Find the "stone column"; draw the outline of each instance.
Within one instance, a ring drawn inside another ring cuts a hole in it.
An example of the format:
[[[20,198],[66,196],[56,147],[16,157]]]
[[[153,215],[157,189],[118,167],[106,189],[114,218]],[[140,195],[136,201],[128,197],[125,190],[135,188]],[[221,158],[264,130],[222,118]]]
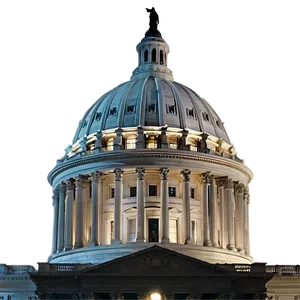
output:
[[[64,246],[64,235],[65,215],[65,190],[66,188],[65,183],[61,182],[59,186],[59,203],[58,222],[58,228],[57,247],[57,252],[61,252],[63,250]]]
[[[145,242],[144,229],[145,228],[144,221],[144,211],[145,207],[144,202],[144,179],[145,169],[140,167],[136,168],[137,178],[137,212],[136,233],[136,242]]]
[[[220,212],[221,218],[220,222],[221,226],[220,231],[221,229],[221,247],[222,249],[226,249],[227,247],[227,227],[226,223],[227,219],[227,212],[225,200],[224,190],[224,186],[227,179],[225,178],[218,178],[217,182],[218,188],[218,195],[220,202]]]
[[[122,217],[122,213],[121,209],[122,205],[122,180],[123,172],[120,168],[116,168],[114,171],[115,175],[115,190],[114,211],[114,237],[112,242],[117,244],[121,243],[121,235]]]
[[[97,207],[98,211],[97,216],[98,214],[98,243],[100,246],[103,242],[103,238],[102,234],[103,228],[103,191],[103,183],[105,178],[104,177],[102,173],[99,174],[101,174],[99,183],[98,192],[98,205]]]
[[[182,198],[183,218],[183,229],[184,237],[183,239],[185,244],[188,244],[192,242],[191,237],[191,230],[190,226],[191,222],[190,211],[190,177],[191,171],[187,169],[185,169],[181,171],[181,175],[183,179],[183,189]]]
[[[53,207],[54,211],[53,216],[53,227],[52,246],[52,255],[54,255],[57,251],[57,246],[58,228],[58,222],[59,204],[59,190],[57,189],[56,188],[53,192]]]
[[[209,214],[210,208],[210,198],[209,191],[212,179],[210,175],[209,176],[210,172],[207,172],[203,174],[202,173],[203,190],[203,198],[202,196],[203,202],[203,245],[206,246],[212,246],[212,243],[210,237],[210,218]]]
[[[98,233],[99,223],[98,214],[99,188],[99,184],[101,173],[97,172],[93,172],[91,178],[91,228],[91,238],[89,246],[93,247],[98,245]]]
[[[249,225],[249,210],[250,200],[250,196],[248,192],[245,192],[244,197],[244,236],[244,249],[246,254],[249,255],[250,255],[250,244]]]
[[[74,249],[81,248],[84,246],[83,236],[84,226],[84,214],[83,216],[84,210],[84,205],[83,184],[83,178],[84,177],[80,176],[76,178],[76,223],[75,238],[75,242]]]
[[[168,243],[170,242],[169,235],[169,207],[168,186],[168,175],[169,169],[167,168],[161,168],[160,170],[161,184],[161,213],[162,233],[162,237],[161,242],[165,242]]]
[[[236,247],[238,251],[239,252],[244,253],[244,235],[243,230],[244,232],[243,223],[244,225],[243,218],[243,213],[244,207],[243,209],[244,195],[244,185],[242,184],[237,184],[235,187],[235,205],[236,209],[235,220],[235,230],[236,236],[235,234],[236,242]]]
[[[218,238],[217,216],[217,193],[214,176],[212,174],[211,177],[210,193],[211,213],[211,228],[210,226],[211,232],[211,236],[212,246],[215,247],[219,247]]]
[[[228,211],[228,243],[227,248],[230,250],[236,251],[235,244],[234,222],[234,194],[233,183],[232,179],[227,179],[225,185],[225,201],[227,205]]]
[[[67,183],[67,188],[65,204],[65,243],[64,250],[66,251],[72,249],[73,243],[73,203],[74,197],[73,186],[74,188],[73,180],[69,179],[71,180],[67,180],[66,185]]]

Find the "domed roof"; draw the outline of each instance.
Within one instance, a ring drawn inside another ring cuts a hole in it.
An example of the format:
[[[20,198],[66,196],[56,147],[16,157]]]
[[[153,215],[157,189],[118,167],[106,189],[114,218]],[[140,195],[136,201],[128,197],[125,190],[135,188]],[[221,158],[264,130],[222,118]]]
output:
[[[160,76],[152,76],[149,73],[148,76],[134,77],[128,82],[121,84],[104,95],[86,112],[80,123],[74,138],[73,143],[84,137],[99,131],[116,128],[121,128],[143,126],[165,126],[206,133],[220,138],[230,144],[229,138],[220,118],[208,103],[191,89],[179,83]]]

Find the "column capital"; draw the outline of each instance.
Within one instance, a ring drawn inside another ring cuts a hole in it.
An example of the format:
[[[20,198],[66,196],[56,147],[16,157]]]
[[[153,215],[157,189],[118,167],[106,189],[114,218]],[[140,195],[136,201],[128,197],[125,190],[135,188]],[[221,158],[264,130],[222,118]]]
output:
[[[222,177],[216,178],[216,183],[219,189],[220,188],[225,187],[226,183],[228,179],[228,177],[226,176],[224,177]]]
[[[98,184],[100,181],[101,176],[102,178],[103,173],[97,171],[92,173],[91,174],[91,178],[90,176],[92,184]]]
[[[234,185],[235,194],[236,193],[244,193],[245,189],[245,188],[244,184],[236,182]]]
[[[137,169],[136,167],[137,179],[140,180],[144,180],[145,170],[143,167],[138,167]]]
[[[114,171],[115,177],[115,181],[121,181],[121,180],[123,176],[123,172],[120,168],[116,168]]]
[[[76,184],[76,189],[81,188],[81,189],[83,188],[84,180],[84,176],[80,175],[79,176],[75,178]]]
[[[160,174],[161,180],[166,180],[168,179],[168,175],[169,169],[167,168],[161,168],[160,170]]]
[[[207,172],[202,174],[201,173],[202,181],[204,184],[210,184],[212,183],[213,175],[210,175],[210,171]]]
[[[224,185],[225,189],[233,189],[234,188],[233,181],[232,179],[228,178],[227,179],[225,182],[225,187]]]
[[[66,186],[67,190],[73,190],[74,184],[74,179],[68,179],[66,182]]]
[[[250,204],[250,196],[248,192],[245,192],[244,195],[244,199],[247,204]]]
[[[184,182],[188,182],[190,181],[190,177],[191,171],[189,169],[185,169],[181,171],[181,175],[183,179]]]
[[[66,184],[63,182],[62,181],[59,185],[59,193],[60,193],[64,194],[66,189]]]

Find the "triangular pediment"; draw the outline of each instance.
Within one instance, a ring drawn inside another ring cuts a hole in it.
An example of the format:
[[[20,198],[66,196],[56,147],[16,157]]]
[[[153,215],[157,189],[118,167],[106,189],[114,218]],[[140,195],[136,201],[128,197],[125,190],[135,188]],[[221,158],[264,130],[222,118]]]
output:
[[[156,245],[154,246],[134,253],[90,268],[82,271],[83,274],[106,275],[144,275],[149,274],[158,275],[175,275],[177,274],[181,276],[203,276],[231,274],[232,272],[223,268],[179,253]]]

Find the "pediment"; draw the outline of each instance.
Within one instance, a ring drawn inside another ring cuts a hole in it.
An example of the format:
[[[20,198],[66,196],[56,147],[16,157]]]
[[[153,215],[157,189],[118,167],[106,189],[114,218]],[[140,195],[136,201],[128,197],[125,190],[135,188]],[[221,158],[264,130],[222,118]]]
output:
[[[154,246],[137,252],[105,263],[100,265],[94,266],[88,269],[83,270],[81,273],[97,275],[136,275],[134,276],[143,275],[164,275],[197,276],[213,276],[233,273],[232,272],[223,268],[217,266],[176,252],[156,245]]]

